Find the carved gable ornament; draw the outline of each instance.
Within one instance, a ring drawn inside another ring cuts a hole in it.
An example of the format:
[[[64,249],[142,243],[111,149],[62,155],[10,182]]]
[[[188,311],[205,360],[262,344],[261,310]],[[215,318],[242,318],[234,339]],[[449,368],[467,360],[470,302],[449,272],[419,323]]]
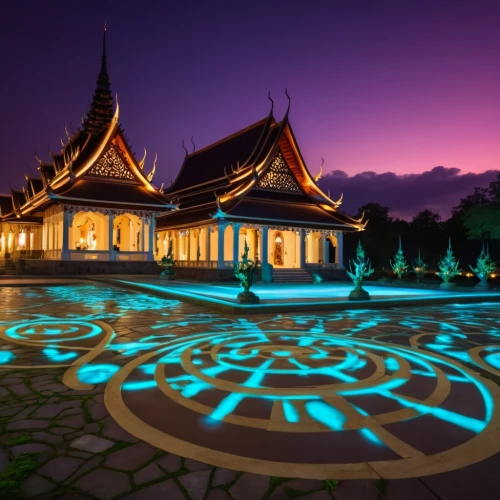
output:
[[[270,166],[264,176],[259,181],[256,186],[257,188],[264,189],[268,189],[293,192],[300,192],[301,190],[295,178],[292,174],[281,151],[278,150]]]
[[[122,157],[115,146],[110,145],[100,159],[87,171],[87,175],[99,177],[115,178],[125,180],[134,180],[135,178],[128,168]]]

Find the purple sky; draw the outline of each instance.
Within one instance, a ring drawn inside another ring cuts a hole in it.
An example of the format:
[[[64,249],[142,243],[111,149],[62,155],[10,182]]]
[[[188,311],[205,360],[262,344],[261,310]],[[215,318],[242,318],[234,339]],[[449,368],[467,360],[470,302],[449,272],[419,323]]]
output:
[[[98,73],[103,20],[108,22],[108,65],[113,91],[119,94],[122,123],[139,158],[147,147],[149,169],[156,151],[159,157],[156,181],[171,183],[183,160],[182,139],[194,136],[198,149],[267,115],[268,109],[267,93],[270,89],[276,103],[276,116],[280,119],[287,103],[283,92],[287,85],[292,98],[291,122],[310,170],[316,174],[323,156],[326,171],[344,171],[324,177],[334,198],[344,191],[346,208],[350,210],[369,201],[381,201],[405,216],[427,205],[446,215],[468,185],[485,185],[494,175],[480,173],[500,167],[500,29],[500,1],[382,1],[332,0],[321,2],[260,1],[244,2],[105,2],[18,2],[3,10],[4,21],[0,35],[2,69],[0,100],[2,115],[0,191],[21,187],[24,173],[36,172],[35,149],[40,157],[48,159],[47,147],[58,151],[65,124],[76,129],[90,101]],[[432,175],[419,175],[439,165],[446,167],[437,189],[431,187]],[[407,196],[402,189],[388,189],[395,184],[421,196]],[[456,169],[481,175],[462,177]]]

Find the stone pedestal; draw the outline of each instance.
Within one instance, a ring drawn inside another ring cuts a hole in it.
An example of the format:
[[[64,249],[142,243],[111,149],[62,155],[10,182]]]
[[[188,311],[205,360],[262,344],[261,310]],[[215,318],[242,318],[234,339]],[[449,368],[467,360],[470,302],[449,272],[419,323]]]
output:
[[[259,297],[252,292],[248,291],[249,292],[242,292],[237,295],[237,302],[240,304],[258,304],[259,302]]]
[[[361,287],[363,286],[356,286],[350,293],[348,297],[348,299],[353,301],[362,300],[370,300],[370,296],[368,292]]]
[[[159,279],[168,281],[172,281],[175,280],[175,273],[172,271],[164,271],[159,275]]]
[[[444,282],[440,284],[440,289],[445,290],[455,290],[457,287],[456,283],[450,282]]]
[[[488,290],[489,286],[489,285],[487,281],[480,281],[475,285],[475,289],[480,291],[484,291]]]

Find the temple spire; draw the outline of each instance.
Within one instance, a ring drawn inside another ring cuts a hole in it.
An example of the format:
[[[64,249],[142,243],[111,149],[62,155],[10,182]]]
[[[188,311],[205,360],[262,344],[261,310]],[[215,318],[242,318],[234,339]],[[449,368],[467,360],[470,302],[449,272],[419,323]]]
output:
[[[98,76],[96,88],[94,92],[93,100],[86,118],[84,125],[87,132],[96,134],[102,132],[111,121],[113,116],[113,101],[110,84],[110,81],[107,69],[106,46],[106,32],[107,28],[105,22],[104,26],[101,65],[100,72]]]

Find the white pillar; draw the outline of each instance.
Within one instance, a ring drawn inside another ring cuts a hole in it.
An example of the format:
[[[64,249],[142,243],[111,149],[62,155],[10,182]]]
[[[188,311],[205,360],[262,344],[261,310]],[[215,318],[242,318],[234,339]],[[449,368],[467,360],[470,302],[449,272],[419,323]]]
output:
[[[109,259],[114,261],[115,257],[115,253],[113,249],[113,239],[114,219],[114,215],[110,212],[108,215],[108,245]]]
[[[153,215],[149,219],[149,249],[148,260],[154,260],[155,248],[155,230],[154,232],[155,226],[155,220]]]
[[[326,233],[323,233],[322,238],[323,247],[322,254],[323,262],[328,265],[329,259],[329,239]]]
[[[205,250],[207,264],[210,260],[210,226],[205,226]]]
[[[233,224],[233,260],[235,267],[238,263],[240,258],[239,251],[239,236],[240,224]]]
[[[64,211],[63,214],[62,238],[61,259],[64,260],[70,260],[69,245],[69,232],[71,224],[72,218],[71,214],[67,211]]]
[[[336,261],[338,268],[344,269],[343,258],[343,233],[339,231],[338,233],[337,231],[337,246]]]
[[[262,265],[268,264],[268,226],[263,226],[261,232],[261,261]]]
[[[220,269],[224,269],[224,240],[225,224],[223,224],[219,223],[218,228],[218,245],[217,249],[218,261],[217,267]]]
[[[304,229],[300,229],[299,233],[300,243],[300,268],[305,269],[306,265],[306,238],[305,231]]]

